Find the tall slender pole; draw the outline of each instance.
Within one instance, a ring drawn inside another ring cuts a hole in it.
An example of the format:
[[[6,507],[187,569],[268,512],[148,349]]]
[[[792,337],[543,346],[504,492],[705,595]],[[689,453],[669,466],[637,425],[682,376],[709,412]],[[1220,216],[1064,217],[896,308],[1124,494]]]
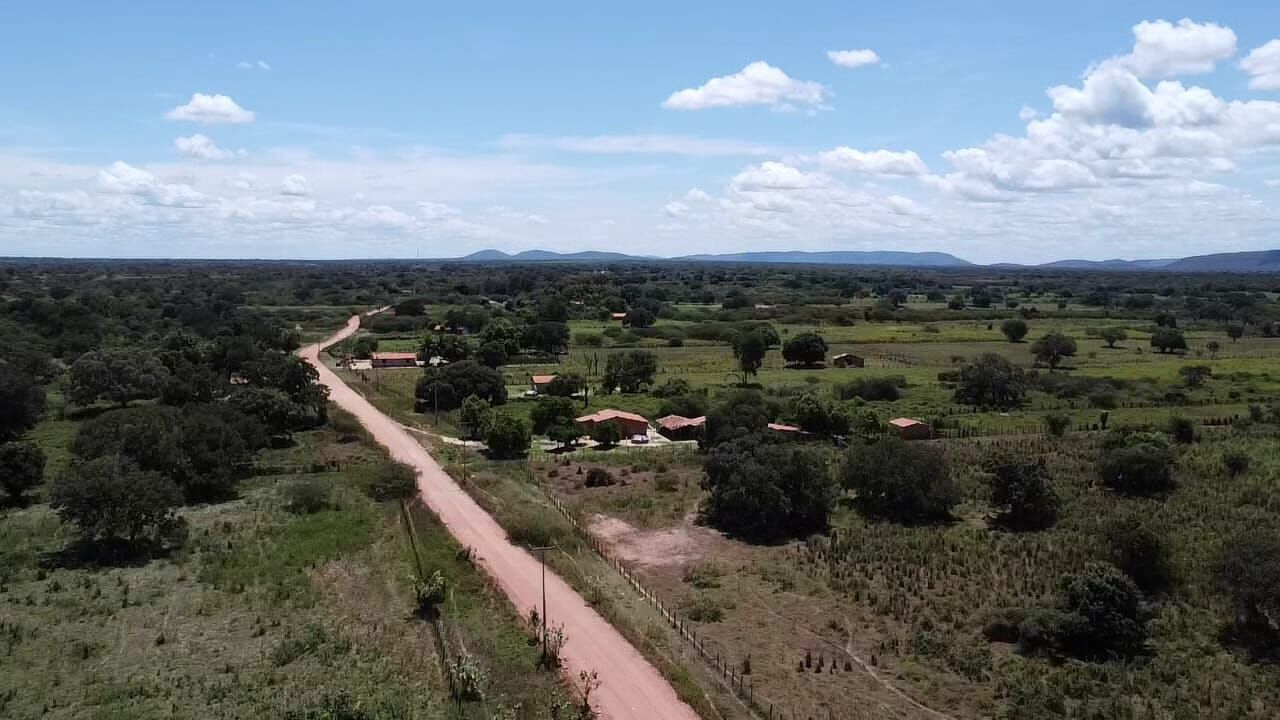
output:
[[[552,549],[551,546],[529,548],[538,552],[541,564],[541,577],[542,609],[541,620],[542,628],[543,658],[547,657],[548,647],[548,625],[546,591],[546,567],[545,554],[547,550]]]

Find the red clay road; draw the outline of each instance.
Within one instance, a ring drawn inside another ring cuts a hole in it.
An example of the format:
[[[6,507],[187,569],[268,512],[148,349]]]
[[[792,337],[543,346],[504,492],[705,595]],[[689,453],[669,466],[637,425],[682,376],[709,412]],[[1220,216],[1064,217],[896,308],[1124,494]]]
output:
[[[318,359],[320,350],[349,336],[359,328],[359,316],[353,316],[345,327],[323,342],[302,348],[298,353],[318,370],[320,382],[330,389],[330,400],[356,417],[393,458],[417,469],[420,496],[462,546],[473,548],[479,564],[495,581],[521,613],[541,604],[541,568],[538,559],[509,541],[504,530],[466,493],[401,425],[384,414],[354,391]],[[558,575],[546,572],[547,615],[552,625],[563,624],[568,641],[562,653],[565,673],[576,685],[579,671],[597,671],[602,684],[591,696],[596,712],[610,720],[698,720],[697,714],[681,700],[659,672]]]

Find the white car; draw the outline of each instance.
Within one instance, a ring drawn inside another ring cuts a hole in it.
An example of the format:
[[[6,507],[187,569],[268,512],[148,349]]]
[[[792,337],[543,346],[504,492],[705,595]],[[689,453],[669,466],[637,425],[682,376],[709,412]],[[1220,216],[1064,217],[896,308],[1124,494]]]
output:
[[[648,435],[636,434],[631,437],[631,444],[648,444],[650,440],[649,439]]]

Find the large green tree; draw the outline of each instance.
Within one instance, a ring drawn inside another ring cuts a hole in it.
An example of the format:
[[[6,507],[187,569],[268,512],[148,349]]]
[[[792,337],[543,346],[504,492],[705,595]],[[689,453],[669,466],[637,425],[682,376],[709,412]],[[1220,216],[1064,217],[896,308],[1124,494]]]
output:
[[[38,486],[42,479],[45,465],[45,454],[35,443],[24,441],[0,442],[0,488],[11,502],[19,500],[25,492]]]
[[[138,348],[97,350],[84,353],[71,366],[68,373],[68,398],[77,405],[90,405],[101,398],[124,406],[132,400],[158,398],[169,377],[169,371],[153,352]]]
[[[17,438],[35,426],[45,406],[45,394],[43,389],[31,375],[0,363],[0,423],[0,442]]]
[[[132,544],[143,541],[156,542],[168,536],[179,524],[174,510],[182,503],[182,495],[176,484],[158,472],[141,470],[129,459],[121,455],[105,455],[94,459],[77,462],[55,479],[50,494],[50,503],[63,519],[74,523],[86,542],[125,542]]]
[[[700,510],[709,523],[726,532],[751,541],[768,542],[790,537],[800,537],[825,529],[836,494],[836,487],[821,455],[814,450],[776,440],[766,435],[751,434],[719,444],[705,458],[703,486],[707,493]]]
[[[824,362],[828,349],[828,345],[822,337],[815,333],[798,333],[787,340],[783,347],[782,354],[786,362],[811,367]]]
[[[1020,406],[1025,395],[1025,377],[1022,369],[1014,365],[1004,356],[994,353],[986,353],[961,368],[954,398],[957,403],[997,409],[1011,409]]]
[[[839,467],[839,476],[844,487],[855,494],[860,507],[871,515],[905,523],[921,523],[946,518],[960,498],[946,456],[939,450],[927,444],[905,442],[896,438],[882,438],[871,444],[856,443],[848,450]]]
[[[633,350],[625,352],[609,354],[602,382],[605,392],[610,392],[616,389],[624,393],[637,393],[653,383],[653,379],[657,369],[657,360],[653,353],[642,350]]]

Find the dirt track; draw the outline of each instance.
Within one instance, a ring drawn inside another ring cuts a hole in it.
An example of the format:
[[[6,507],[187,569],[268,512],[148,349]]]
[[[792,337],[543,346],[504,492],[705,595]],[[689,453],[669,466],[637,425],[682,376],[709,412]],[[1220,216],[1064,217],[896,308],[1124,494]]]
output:
[[[298,353],[318,370],[321,383],[330,389],[330,401],[356,416],[371,434],[397,460],[416,468],[421,496],[461,545],[474,549],[479,566],[492,577],[521,613],[541,604],[541,569],[538,559],[508,541],[505,531],[455,483],[425,449],[401,426],[352,390],[318,358],[320,350],[353,334],[360,327],[357,315],[342,329],[323,342],[302,348]],[[602,684],[592,695],[592,704],[601,716],[610,720],[697,720],[697,714],[678,698],[670,684],[606,621],[557,575],[548,571],[546,578],[548,616],[551,624],[563,624],[568,640],[563,653],[566,674],[576,685],[579,671],[598,671]]]

